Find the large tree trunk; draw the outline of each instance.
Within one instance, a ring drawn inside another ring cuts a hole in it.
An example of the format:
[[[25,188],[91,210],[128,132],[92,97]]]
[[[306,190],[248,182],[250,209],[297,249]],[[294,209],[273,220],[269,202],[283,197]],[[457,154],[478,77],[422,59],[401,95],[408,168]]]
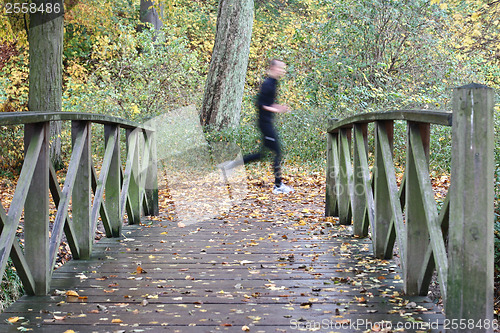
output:
[[[37,111],[56,112],[62,110],[62,65],[63,43],[63,15],[64,9],[62,0],[34,0],[38,9],[42,5],[44,9],[52,8],[51,13],[43,12],[38,11],[30,14],[29,43],[29,94],[28,107],[30,111]],[[55,122],[51,124],[51,133],[52,143],[50,148],[51,158],[56,167],[60,166],[61,162],[61,142],[60,138],[61,130],[61,126],[60,122]]]
[[[254,13],[254,0],[219,0],[216,36],[208,76],[206,82],[202,107],[200,116],[202,125],[207,125],[216,130],[235,126],[239,123],[242,99],[247,68]]]
[[[141,0],[140,3],[140,18],[141,22],[146,23],[151,23],[155,30],[160,30],[162,26],[161,16],[153,6],[154,5],[153,1]]]

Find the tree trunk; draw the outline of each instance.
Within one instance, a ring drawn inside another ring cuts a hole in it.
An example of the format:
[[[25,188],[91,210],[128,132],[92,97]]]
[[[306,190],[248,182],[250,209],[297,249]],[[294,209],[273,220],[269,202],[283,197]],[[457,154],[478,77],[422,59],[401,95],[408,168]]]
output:
[[[202,107],[200,116],[202,125],[210,125],[212,129],[217,130],[236,126],[239,122],[245,80],[247,68],[254,13],[254,0],[219,0],[216,36],[209,71],[206,82]]]
[[[33,111],[57,112],[62,110],[62,65],[63,43],[63,15],[64,9],[62,0],[33,0],[38,8],[44,8],[45,12],[38,11],[30,14],[29,43],[29,89],[28,110]],[[61,126],[60,122],[53,122],[51,125],[51,137],[52,141],[50,149],[51,159],[56,167],[60,166],[61,162]]]
[[[161,17],[153,6],[154,5],[153,1],[141,0],[140,3],[140,18],[141,22],[146,23],[151,23],[155,30],[160,30],[162,26],[162,22],[160,18]]]

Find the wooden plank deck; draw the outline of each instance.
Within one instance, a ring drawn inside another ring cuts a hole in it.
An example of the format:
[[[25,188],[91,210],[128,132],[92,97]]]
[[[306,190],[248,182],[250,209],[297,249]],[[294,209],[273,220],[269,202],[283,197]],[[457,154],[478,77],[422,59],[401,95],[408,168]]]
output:
[[[373,260],[368,239],[353,238],[345,227],[321,228],[314,229],[290,219],[283,219],[284,223],[259,221],[255,219],[212,220],[190,224],[182,228],[171,222],[155,222],[151,225],[126,226],[121,239],[103,239],[97,243],[91,260],[69,262],[54,273],[52,296],[40,297],[23,297],[0,315],[0,332],[18,332],[25,329],[37,332],[64,332],[69,329],[78,332],[238,332],[292,332],[297,330],[324,332],[359,332],[371,329],[381,331],[377,326],[404,325],[402,331],[441,331],[445,316],[429,299],[422,297],[403,297],[401,274],[393,261]],[[66,297],[65,292],[71,290],[76,291],[80,297]],[[7,324],[8,317],[20,317],[15,324]],[[427,329],[422,322],[432,324]]]

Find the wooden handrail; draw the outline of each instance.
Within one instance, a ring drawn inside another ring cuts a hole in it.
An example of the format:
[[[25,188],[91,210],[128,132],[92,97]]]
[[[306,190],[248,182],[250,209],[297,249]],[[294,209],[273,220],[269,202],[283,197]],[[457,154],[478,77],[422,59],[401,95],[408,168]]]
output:
[[[472,331],[492,332],[492,326],[480,328],[479,323],[486,321],[493,324],[493,265],[494,231],[493,204],[494,200],[493,181],[494,160],[493,121],[493,90],[485,86],[474,84],[455,89],[453,101],[453,112],[417,110],[365,113],[342,120],[329,121],[327,133],[327,180],[325,212],[327,216],[338,216],[341,224],[353,224],[354,235],[366,238],[371,230],[374,255],[379,258],[390,259],[397,239],[406,294],[411,295],[427,295],[432,276],[436,271],[448,319],[469,319],[478,324]],[[430,125],[452,126],[451,182],[446,199],[439,212],[435,200],[429,174]],[[403,179],[398,188],[393,160],[393,148],[394,124],[396,120],[407,121],[406,163]],[[368,123],[374,123],[374,164],[370,166],[368,160]]]
[[[52,121],[83,121],[102,124],[105,125],[118,125],[122,128],[131,129],[139,128],[153,133],[156,130],[150,126],[145,125],[121,118],[105,115],[90,113],[68,112],[7,112],[5,113],[0,113],[0,126],[5,125],[17,125],[37,123]]]
[[[19,112],[17,113],[0,113],[0,126],[17,125],[24,124],[25,158],[11,204],[8,213],[0,207],[0,276],[3,276],[9,256],[13,262],[27,293],[31,295],[45,295],[49,290],[52,273],[63,233],[65,234],[74,259],[87,259],[91,256],[98,219],[101,218],[107,237],[119,237],[124,216],[127,211],[129,224],[138,224],[142,213],[149,215],[158,215],[158,193],[155,131],[153,127],[114,117],[96,114],[53,112]],[[72,121],[72,152],[63,188],[60,188],[55,171],[50,162],[49,151],[50,121]],[[91,150],[92,124],[104,124],[105,142],[105,151],[99,176],[92,165]],[[126,131],[126,144],[127,154],[125,171],[122,170],[120,159],[120,131],[123,127]],[[49,237],[49,192],[57,208],[57,213]],[[16,238],[16,231],[24,210],[24,252]],[[72,217],[69,217],[70,200]]]
[[[379,121],[392,121],[401,120],[411,122],[417,122],[441,125],[450,126],[452,125],[452,113],[450,112],[430,110],[399,110],[395,111],[374,112],[358,114],[339,121],[335,120],[331,121],[327,130],[328,133],[333,133],[342,128],[352,128],[354,124],[361,124]]]

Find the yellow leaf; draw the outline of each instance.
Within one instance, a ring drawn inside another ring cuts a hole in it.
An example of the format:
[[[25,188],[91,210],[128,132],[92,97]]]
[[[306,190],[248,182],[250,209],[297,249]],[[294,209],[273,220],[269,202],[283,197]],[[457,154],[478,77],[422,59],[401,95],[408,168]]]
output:
[[[66,292],[66,296],[79,297],[79,295],[76,291],[72,290],[70,290]]]

